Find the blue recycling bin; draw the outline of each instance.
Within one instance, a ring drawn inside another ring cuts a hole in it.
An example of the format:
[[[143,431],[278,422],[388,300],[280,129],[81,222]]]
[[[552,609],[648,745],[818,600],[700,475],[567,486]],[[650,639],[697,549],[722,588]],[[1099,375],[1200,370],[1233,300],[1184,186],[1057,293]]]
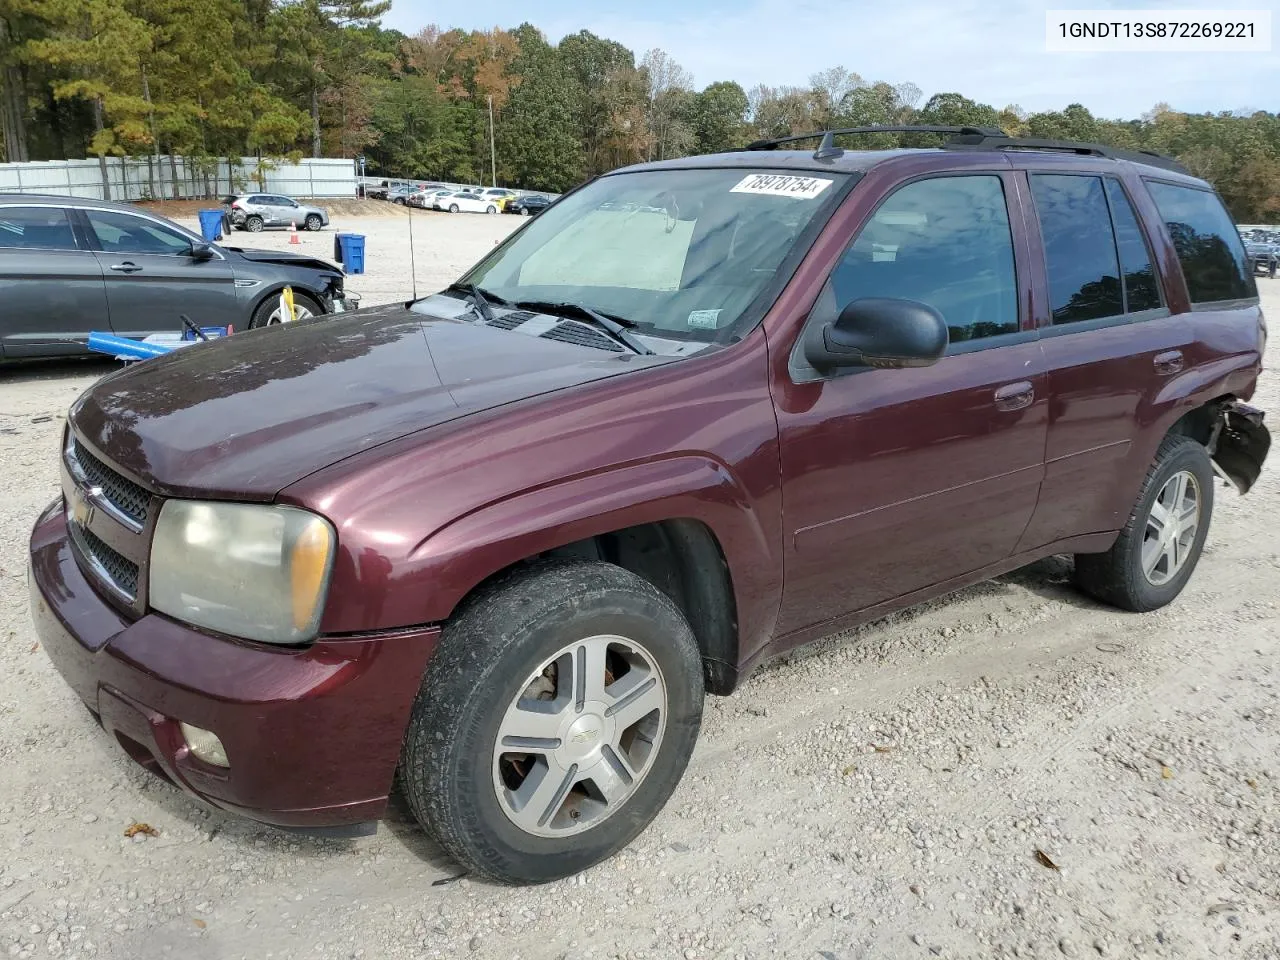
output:
[[[338,246],[339,260],[348,274],[363,274],[365,270],[365,235],[350,233],[338,233],[335,238]]]
[[[202,238],[207,242],[214,242],[222,239],[222,227],[224,214],[222,210],[200,210],[198,214]]]

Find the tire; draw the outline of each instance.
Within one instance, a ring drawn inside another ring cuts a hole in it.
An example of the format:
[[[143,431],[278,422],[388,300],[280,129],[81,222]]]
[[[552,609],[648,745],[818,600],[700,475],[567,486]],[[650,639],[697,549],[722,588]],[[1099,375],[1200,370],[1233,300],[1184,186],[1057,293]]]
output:
[[[486,208],[485,213],[489,215],[495,214],[499,211],[493,206],[491,205]]]
[[[699,650],[687,622],[671,601],[648,582],[610,563],[571,560],[538,562],[509,572],[476,594],[448,622],[413,708],[399,772],[412,812],[441,847],[472,874],[503,883],[544,883],[576,874],[624,849],[649,823],[673,793],[687,765],[699,732],[704,694]],[[499,729],[520,730],[530,717],[543,717],[539,732],[563,720],[559,736],[519,744],[536,752],[499,751]],[[592,686],[590,669],[575,673],[575,664],[597,663],[600,685]],[[653,704],[660,703],[622,731],[615,727]],[[523,809],[517,809],[517,791],[534,789]],[[619,799],[611,803],[601,784],[611,784]],[[521,709],[520,704],[545,703],[546,710]]]
[[[398,205],[405,206],[406,202],[404,198],[398,197],[393,200],[393,204]]]
[[[1127,522],[1113,546],[1106,553],[1076,555],[1075,579],[1079,587],[1098,600],[1135,612],[1148,612],[1164,606],[1177,597],[1189,580],[1202,553],[1213,512],[1215,475],[1206,448],[1193,438],[1171,434],[1162,441]],[[1162,525],[1160,516],[1174,506],[1177,511],[1165,520],[1174,522],[1170,540],[1162,544],[1157,531]],[[1187,531],[1185,519],[1190,513],[1191,496],[1196,504],[1194,529]],[[1185,492],[1178,496],[1177,479],[1181,478]]]
[[[307,231],[314,232],[321,230],[322,226],[322,219],[320,215],[316,214],[310,214],[305,219],[304,226]]]
[[[522,207],[518,210],[520,215],[526,217],[530,215],[530,210],[526,207]]]
[[[453,213],[459,213],[459,208],[457,204],[451,204],[448,209],[448,212]]]
[[[247,217],[244,224],[244,229],[253,233],[261,232],[264,228],[264,221],[260,216],[255,215]]]
[[[279,311],[279,290],[264,299],[255,310],[250,320],[249,328],[254,329],[277,324],[281,321],[275,316]],[[299,314],[298,319],[306,319],[310,316],[320,316],[325,312],[322,306],[312,297],[306,294],[295,291],[294,296],[295,311]]]

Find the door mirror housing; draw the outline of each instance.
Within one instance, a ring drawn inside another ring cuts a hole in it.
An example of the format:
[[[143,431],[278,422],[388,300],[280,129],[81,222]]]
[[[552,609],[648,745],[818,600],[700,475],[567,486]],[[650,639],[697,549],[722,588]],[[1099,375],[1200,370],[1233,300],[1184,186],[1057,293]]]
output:
[[[206,242],[198,241],[193,241],[191,245],[190,255],[193,260],[200,261],[204,261],[214,258],[214,253],[212,245]]]
[[[949,334],[944,318],[938,310],[920,301],[892,298],[862,298],[849,303],[834,322],[815,327],[807,334],[804,350],[805,358],[817,370],[855,366],[882,368],[922,367],[934,364],[942,357],[949,343]]]

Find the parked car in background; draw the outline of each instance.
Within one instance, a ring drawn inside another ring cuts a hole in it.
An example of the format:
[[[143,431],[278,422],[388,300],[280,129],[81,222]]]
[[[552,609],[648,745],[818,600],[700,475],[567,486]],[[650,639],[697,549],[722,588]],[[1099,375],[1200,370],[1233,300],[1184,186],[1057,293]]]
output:
[[[365,196],[370,199],[388,200],[390,191],[398,187],[402,188],[407,185],[404,180],[384,179],[375,182],[367,186],[365,192]]]
[[[767,658],[1054,555],[1073,554],[1075,584],[1098,601],[1139,614],[1174,602],[1192,577],[1209,534],[1219,475],[1246,493],[1259,478],[1271,439],[1253,406],[1267,330],[1239,236],[1214,188],[1165,157],[954,129],[954,142],[935,150],[841,151],[827,134],[819,151],[785,149],[784,143],[613,170],[563,198],[443,291],[414,302],[198,344],[99,381],[71,405],[62,442],[62,493],[38,516],[30,539],[29,604],[43,651],[126,753],[161,777],[225,810],[289,827],[370,830],[395,791],[464,874],[506,882],[545,882],[578,874],[634,841],[677,789],[698,737],[706,694],[729,695]],[[129,807],[112,795],[93,800],[102,812]],[[857,809],[856,785],[842,785],[842,806]],[[746,711],[717,710],[717,727]],[[85,790],[52,780],[40,790]]]
[[[131,337],[179,331],[182,313],[201,325],[245,328],[279,323],[279,294],[286,285],[293,289],[299,318],[354,309],[354,303],[345,295],[343,270],[314,256],[210,244],[175,222],[126,204],[29,194],[0,194],[0,357],[6,360],[87,354],[85,343],[91,330]]]
[[[409,196],[408,201],[409,205],[429,210],[433,208],[433,203],[438,196],[447,195],[453,191],[436,187],[430,187],[415,192]]]
[[[237,195],[228,205],[228,214],[233,227],[251,232],[258,232],[271,227],[294,227],[311,231],[318,231],[329,224],[329,214],[324,208],[301,203],[289,197],[270,194],[257,193]]]
[[[396,205],[407,205],[409,196],[414,192],[414,188],[407,184],[397,184],[388,188],[387,193],[384,199]]]
[[[1275,277],[1280,266],[1280,244],[1266,236],[1260,234],[1245,241],[1245,248],[1255,275],[1265,275],[1271,278]]]
[[[451,213],[466,212],[493,214],[499,213],[498,201],[493,198],[487,198],[480,194],[462,191],[437,198],[435,208]]]
[[[550,198],[540,195],[533,194],[515,198],[505,207],[503,212],[524,216],[535,216],[545,210],[552,202]]]
[[[492,187],[483,189],[480,193],[480,196],[495,201],[500,212],[504,210],[508,203],[516,199],[517,195],[514,191],[508,189]]]

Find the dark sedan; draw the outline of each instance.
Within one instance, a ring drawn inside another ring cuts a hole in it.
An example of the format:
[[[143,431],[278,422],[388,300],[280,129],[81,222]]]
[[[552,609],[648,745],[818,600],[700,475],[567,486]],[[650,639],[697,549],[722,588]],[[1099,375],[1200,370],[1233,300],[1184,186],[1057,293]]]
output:
[[[182,313],[201,325],[246,328],[280,322],[279,293],[287,286],[293,288],[297,318],[353,309],[355,305],[344,295],[344,272],[333,264],[311,256],[209,244],[178,224],[130,205],[67,197],[0,194],[0,360],[87,354],[85,343],[91,330],[132,337],[180,330]]]
[[[550,198],[539,195],[529,195],[516,198],[508,203],[504,209],[505,213],[515,214],[523,216],[535,216],[545,210],[553,202]]]

